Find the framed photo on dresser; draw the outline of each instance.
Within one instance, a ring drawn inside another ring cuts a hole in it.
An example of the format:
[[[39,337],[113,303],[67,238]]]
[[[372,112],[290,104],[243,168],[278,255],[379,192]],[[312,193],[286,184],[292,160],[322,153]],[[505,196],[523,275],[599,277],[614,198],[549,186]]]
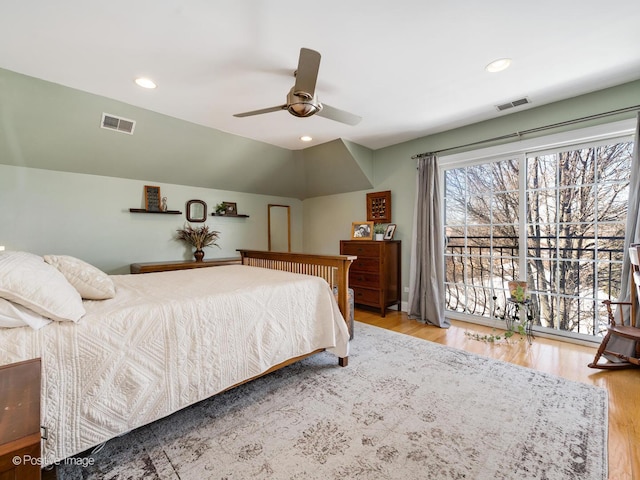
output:
[[[362,222],[353,222],[352,227],[351,240],[373,240],[373,230],[374,222],[370,221],[364,221]]]
[[[395,233],[396,228],[396,224],[389,224],[386,229],[383,239],[386,240],[392,240]]]

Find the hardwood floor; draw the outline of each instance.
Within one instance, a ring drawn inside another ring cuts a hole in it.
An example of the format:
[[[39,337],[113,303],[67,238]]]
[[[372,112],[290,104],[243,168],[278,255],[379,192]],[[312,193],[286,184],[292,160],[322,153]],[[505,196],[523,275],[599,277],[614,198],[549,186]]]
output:
[[[587,364],[593,360],[596,349],[543,338],[536,338],[531,346],[522,341],[508,345],[500,344],[491,344],[469,338],[464,332],[492,333],[492,328],[453,320],[450,329],[441,329],[408,319],[406,313],[388,310],[384,319],[376,313],[355,308],[355,320],[428,340],[445,345],[527,367],[572,380],[607,388],[609,395],[609,431],[608,458],[609,480],[640,480],[640,369],[627,369],[615,371],[605,371],[588,368]]]

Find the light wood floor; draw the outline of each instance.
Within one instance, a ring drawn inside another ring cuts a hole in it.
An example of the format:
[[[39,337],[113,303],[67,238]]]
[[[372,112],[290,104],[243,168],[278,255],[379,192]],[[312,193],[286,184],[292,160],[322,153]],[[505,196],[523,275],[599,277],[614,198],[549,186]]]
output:
[[[605,371],[588,368],[587,364],[593,360],[596,349],[548,339],[536,338],[531,346],[522,341],[508,345],[494,345],[472,339],[465,335],[465,331],[484,333],[492,333],[492,328],[457,321],[448,329],[443,329],[408,319],[406,313],[388,310],[385,319],[376,313],[355,308],[355,320],[428,340],[534,369],[565,378],[606,388],[609,393],[609,443],[608,447],[609,469],[609,480],[640,480],[640,369],[627,369],[615,371]]]

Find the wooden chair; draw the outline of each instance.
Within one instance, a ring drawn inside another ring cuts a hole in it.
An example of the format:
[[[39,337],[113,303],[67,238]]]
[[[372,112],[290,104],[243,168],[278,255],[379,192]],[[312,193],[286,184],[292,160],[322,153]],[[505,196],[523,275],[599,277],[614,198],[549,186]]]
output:
[[[631,268],[631,302],[615,302],[608,300],[602,302],[606,305],[609,321],[607,333],[603,339],[594,359],[588,366],[592,368],[605,369],[618,369],[634,367],[640,367],[640,328],[636,328],[638,317],[638,295],[640,291],[640,245],[632,245],[629,249]],[[623,306],[629,306],[631,311],[630,318],[630,325],[624,325]],[[617,306],[618,308],[619,323],[616,323],[615,315],[612,309]],[[603,355],[609,362],[598,363]]]

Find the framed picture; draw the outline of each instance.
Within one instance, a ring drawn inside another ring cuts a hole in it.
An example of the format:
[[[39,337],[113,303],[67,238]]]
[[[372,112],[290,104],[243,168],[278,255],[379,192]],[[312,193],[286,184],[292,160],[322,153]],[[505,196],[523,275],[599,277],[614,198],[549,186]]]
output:
[[[367,206],[367,221],[373,221],[376,223],[391,223],[391,191],[384,191],[382,192],[375,192],[366,194]]]
[[[145,210],[150,211],[154,211],[156,212],[161,211],[161,203],[160,186],[152,186],[144,185],[145,201]]]
[[[225,209],[225,215],[237,215],[237,204],[234,202],[222,202],[223,205]]]
[[[373,228],[374,222],[370,221],[365,221],[363,222],[352,222],[352,232],[351,236],[352,240],[373,240]]]
[[[392,240],[396,229],[396,224],[389,224],[386,229],[383,239],[386,240]]]

